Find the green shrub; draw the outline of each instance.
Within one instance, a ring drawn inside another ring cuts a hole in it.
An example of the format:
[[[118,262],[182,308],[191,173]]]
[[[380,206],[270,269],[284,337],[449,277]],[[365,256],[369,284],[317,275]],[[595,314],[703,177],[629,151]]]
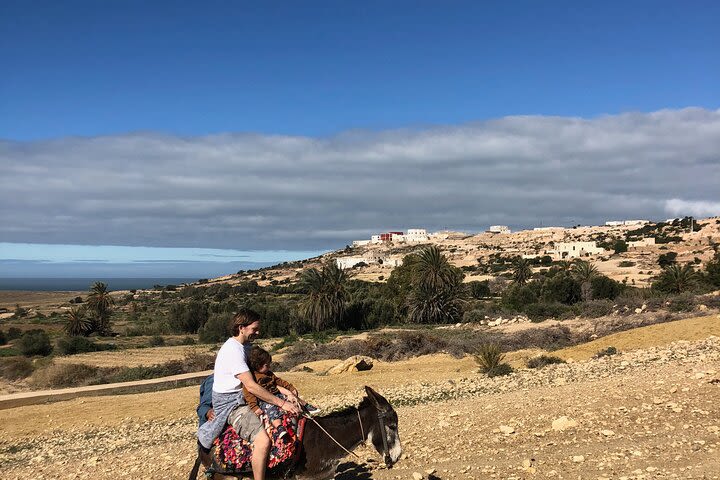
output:
[[[18,342],[18,347],[21,353],[25,356],[49,356],[53,348],[51,344],[49,335],[44,330],[38,329],[33,329],[25,332],[20,338]]]
[[[606,299],[613,300],[619,296],[623,291],[624,287],[621,283],[611,279],[609,277],[602,275],[597,275],[590,280],[592,294],[592,298],[597,300],[600,299]]]
[[[8,329],[7,336],[7,340],[10,341],[20,338],[22,335],[22,330],[16,327],[11,327]]]
[[[513,371],[512,367],[506,363],[501,363],[496,367],[486,372],[487,376],[491,378],[499,376],[505,376],[511,374]]]
[[[566,363],[564,360],[556,356],[541,355],[528,360],[527,364],[528,368],[537,369],[542,368],[545,366],[553,364],[559,364]]]
[[[668,253],[661,254],[658,258],[658,265],[663,268],[671,265],[676,263],[676,259],[678,254],[675,252],[666,252]]]
[[[612,314],[613,308],[613,302],[605,299],[601,299],[599,300],[592,300],[575,304],[574,309],[578,316],[588,318],[596,318]]]
[[[1,377],[7,380],[14,381],[25,378],[31,375],[34,369],[32,362],[30,359],[23,357],[13,357],[0,360],[0,377]]]
[[[670,302],[669,309],[672,312],[690,312],[694,310],[697,305],[696,299],[694,295],[688,293],[684,293],[672,297],[669,301]]]
[[[488,343],[480,346],[474,356],[476,362],[479,366],[481,371],[485,373],[492,371],[502,364],[505,356],[502,352],[500,344],[494,343]]]
[[[569,274],[564,272],[559,272],[544,282],[541,295],[542,299],[546,302],[560,302],[568,305],[576,303],[582,299],[581,284]]]
[[[619,262],[618,266],[623,268],[632,267],[636,265],[636,263],[631,261],[626,260],[622,260],[624,261]]]
[[[527,306],[524,311],[532,322],[540,322],[552,318],[558,319],[571,310],[569,306],[556,302],[538,302]]]
[[[485,298],[491,296],[488,279],[483,281],[472,281],[467,283],[470,293],[471,297],[477,299]]]
[[[162,336],[158,335],[153,335],[149,340],[149,344],[151,347],[164,346],[165,344],[165,340]]]
[[[599,351],[595,354],[594,358],[600,358],[608,356],[612,356],[618,354],[618,352],[616,348],[612,346],[610,346],[605,349]]]
[[[614,252],[615,254],[627,252],[628,250],[628,244],[625,240],[618,239],[614,244],[613,249],[614,247]]]
[[[91,352],[108,350],[112,350],[116,348],[114,344],[108,344],[96,343],[86,337],[78,336],[71,336],[69,337],[65,337],[58,340],[57,345],[58,352],[62,355],[74,355],[74,354]]]
[[[212,314],[204,325],[200,329],[198,333],[200,343],[216,343],[224,341],[231,335],[231,326],[232,314],[228,313],[224,313],[220,314]]]

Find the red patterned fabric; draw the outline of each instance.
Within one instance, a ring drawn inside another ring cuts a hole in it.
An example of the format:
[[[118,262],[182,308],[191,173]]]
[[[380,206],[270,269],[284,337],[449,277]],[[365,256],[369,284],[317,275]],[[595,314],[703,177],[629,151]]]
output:
[[[215,441],[213,449],[213,470],[219,473],[229,473],[249,471],[251,467],[252,445],[239,437],[232,426],[227,425],[219,437]],[[268,469],[281,466],[286,469],[301,444],[304,419],[301,420],[300,428],[298,428],[297,418],[286,414],[282,421],[287,433],[284,438],[278,439],[274,428],[266,423],[266,430],[273,442],[271,448],[268,463]]]

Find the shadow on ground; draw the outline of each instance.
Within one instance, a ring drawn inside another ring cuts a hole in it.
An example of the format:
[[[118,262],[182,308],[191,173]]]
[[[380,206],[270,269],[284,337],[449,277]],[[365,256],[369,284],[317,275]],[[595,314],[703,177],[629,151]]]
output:
[[[371,470],[367,465],[354,463],[355,462],[347,462],[339,465],[336,471],[335,480],[370,480],[373,478]],[[439,477],[431,474],[427,478],[427,480],[443,480]]]

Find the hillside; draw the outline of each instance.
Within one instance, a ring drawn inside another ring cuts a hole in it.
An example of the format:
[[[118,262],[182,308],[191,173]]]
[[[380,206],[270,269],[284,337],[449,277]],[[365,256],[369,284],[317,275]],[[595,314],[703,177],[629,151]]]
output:
[[[526,230],[505,234],[482,233],[473,235],[457,232],[444,232],[433,235],[431,241],[414,243],[387,242],[350,247],[298,262],[289,262],[257,271],[247,272],[212,279],[206,284],[227,283],[233,285],[248,281],[256,281],[259,285],[282,284],[295,281],[304,269],[320,266],[324,262],[346,257],[365,259],[364,263],[349,270],[353,278],[369,281],[381,281],[387,278],[395,265],[406,255],[429,244],[438,245],[454,265],[463,268],[466,274],[465,281],[490,279],[510,269],[510,259],[519,256],[534,257],[538,260],[537,270],[546,266],[539,261],[560,243],[581,242],[593,242],[600,247],[606,247],[604,252],[581,258],[594,262],[601,273],[617,281],[624,281],[639,287],[646,286],[660,270],[658,260],[661,254],[677,253],[676,261],[680,263],[694,262],[699,268],[714,255],[714,245],[720,244],[720,217],[699,219],[693,224],[696,231],[689,232],[689,224],[682,222],[619,226],[583,226],[568,228],[545,227],[539,230]],[[615,253],[611,245],[618,240],[632,242],[626,252]],[[648,240],[654,244],[641,244]]]

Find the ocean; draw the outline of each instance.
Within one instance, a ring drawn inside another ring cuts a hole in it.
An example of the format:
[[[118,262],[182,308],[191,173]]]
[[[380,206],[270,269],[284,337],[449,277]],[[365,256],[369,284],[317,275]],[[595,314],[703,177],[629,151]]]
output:
[[[87,291],[94,282],[99,281],[106,283],[110,291],[119,290],[144,289],[151,288],[155,285],[178,285],[182,283],[189,283],[197,281],[199,278],[4,278],[0,277],[0,290],[56,291]]]

